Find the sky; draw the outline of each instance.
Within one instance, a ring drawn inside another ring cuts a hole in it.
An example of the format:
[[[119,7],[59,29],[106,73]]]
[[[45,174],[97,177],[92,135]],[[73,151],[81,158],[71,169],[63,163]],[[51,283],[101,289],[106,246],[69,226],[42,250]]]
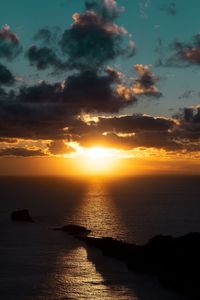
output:
[[[124,174],[147,173],[200,173],[200,90],[199,85],[200,63],[200,23],[198,14],[200,7],[199,1],[165,0],[39,0],[31,1],[19,0],[14,2],[10,0],[1,0],[0,23],[0,174],[5,175],[75,174],[100,173]]]

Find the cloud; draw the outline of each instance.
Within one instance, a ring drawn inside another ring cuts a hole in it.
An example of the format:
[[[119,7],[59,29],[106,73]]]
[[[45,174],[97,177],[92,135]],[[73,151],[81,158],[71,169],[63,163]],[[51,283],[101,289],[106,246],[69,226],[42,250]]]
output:
[[[0,149],[0,156],[14,156],[25,157],[40,156],[44,156],[45,154],[40,150],[34,150],[23,148],[6,148],[4,149]]]
[[[84,112],[96,113],[101,112],[113,113],[118,111],[132,102],[127,100],[115,93],[114,85],[116,80],[113,74],[98,75],[90,72],[69,76],[67,80],[61,83],[57,83],[51,84],[43,82],[34,86],[26,87],[28,86],[21,87],[19,93],[16,94],[12,92],[4,94],[0,97],[0,131],[2,137],[43,138],[50,139],[54,138],[56,139],[63,138],[65,134],[64,128],[69,126],[69,123],[79,115]]]
[[[13,144],[14,144],[18,143],[18,139],[14,139],[10,138],[12,139],[8,138],[0,138],[0,143]]]
[[[44,27],[44,28],[39,29],[37,33],[34,36],[34,41],[38,41],[44,44],[45,45],[51,45],[57,42],[58,42],[59,36],[61,30],[58,26],[54,26],[53,28]]]
[[[189,98],[193,96],[194,92],[193,90],[188,90],[184,91],[184,93],[177,98],[181,99],[185,99]]]
[[[121,74],[113,68],[106,65],[113,61],[120,55],[133,56],[135,45],[125,28],[119,26],[114,21],[123,10],[114,0],[109,0],[97,1],[85,1],[86,11],[82,13],[75,13],[73,16],[73,23],[69,29],[65,30],[59,42],[51,46],[39,46],[34,45],[27,51],[26,56],[32,65],[36,66],[38,70],[44,70],[50,67],[57,71],[64,71],[69,73],[68,78],[56,86],[57,93],[56,94],[58,106],[62,106],[62,110],[72,115],[76,115],[82,112],[93,112],[116,113],[125,107],[137,101],[135,96],[127,98],[121,93],[117,93],[117,85],[119,85],[122,79]],[[35,99],[35,102],[39,101],[44,102],[43,98],[52,98],[47,88],[56,95],[49,84],[44,92],[45,84],[42,89],[38,86],[33,88],[27,88],[25,94],[30,94],[25,99]],[[40,40],[44,43],[52,39],[52,34],[49,29],[41,29],[35,37],[35,40]],[[19,99],[23,98],[20,92]],[[24,100],[28,102],[33,100]],[[38,95],[42,92],[41,96]]]
[[[108,130],[115,131],[122,133],[130,133],[143,130],[152,131],[154,130],[159,131],[167,131],[171,129],[172,129],[175,124],[173,120],[162,117],[159,117],[155,118],[151,116],[147,115],[138,114],[134,114],[131,116],[123,116],[119,117],[107,118],[100,117],[98,122],[99,126],[103,128],[104,131]]]
[[[22,87],[18,94],[8,93],[0,98],[0,127],[1,137],[12,137],[31,138],[36,139],[53,137],[56,138],[63,134],[63,129],[66,123],[63,118],[66,117],[66,111],[63,104],[59,102],[61,90],[60,84],[47,84],[42,82],[41,84],[30,87]]]
[[[194,36],[193,37],[191,42],[187,42],[187,43],[176,40],[172,45],[172,49],[175,51],[169,58],[166,63],[168,66],[182,67],[187,67],[193,65],[200,65],[200,33],[199,33]]]
[[[124,10],[124,8],[118,6],[115,0],[89,0],[85,1],[86,10],[94,11],[98,14],[106,21],[112,21],[116,19]]]
[[[174,152],[179,151],[179,153],[184,153],[192,151],[200,151],[200,107],[195,108],[185,108],[182,113],[171,118],[157,117],[157,118],[150,116],[138,114],[115,117],[100,117],[95,122],[91,120],[84,127],[81,122],[75,124],[68,128],[68,133],[74,141],[80,143],[81,146],[90,147],[96,145],[108,147],[116,147],[125,150],[131,150],[140,147],[162,149],[169,152]]]
[[[20,46],[19,39],[17,35],[11,31],[10,26],[6,25],[0,30],[0,57],[9,61],[14,59],[22,51],[22,47]]]
[[[128,101],[123,95],[116,93],[114,85],[115,85],[118,78],[114,77],[112,72],[108,72],[104,75],[99,75],[91,71],[87,71],[80,74],[69,76],[66,83],[66,86],[63,92],[65,100],[69,99],[69,104],[71,108],[74,113],[83,111],[84,112],[108,112],[113,113],[119,112],[119,110],[133,103],[136,100],[133,98]]]
[[[60,42],[61,47],[63,54],[68,56],[69,62],[72,68],[79,70],[97,70],[95,69],[106,65],[109,61],[114,59],[121,55],[129,55],[132,53],[132,49],[131,45],[124,45],[123,37],[127,35],[127,31],[122,27],[120,27],[116,24],[103,18],[94,11],[87,11],[82,14],[77,13],[73,15],[74,22],[71,27],[65,31]]]
[[[136,85],[132,88],[136,95],[141,94],[148,95],[160,98],[162,95],[158,90],[156,84],[159,80],[159,79],[155,74],[150,71],[149,66],[140,64],[135,65],[136,72],[140,75],[139,79],[136,79],[135,84]]]
[[[29,60],[30,64],[34,66],[39,70],[44,70],[50,67],[52,67],[56,70],[66,70],[67,66],[67,64],[61,61],[58,57],[58,56],[54,50],[48,47],[45,47],[39,48],[35,45],[31,46],[33,47],[30,47],[26,54],[26,56]]]
[[[129,115],[114,117],[99,117],[98,120],[88,122],[83,126],[84,123],[79,122],[72,124],[67,131],[74,142],[78,142],[81,146],[90,147],[96,145],[111,147],[116,147],[125,150],[130,150],[139,147],[156,148],[174,151],[181,148],[174,135],[173,132],[177,125],[176,121],[170,118],[158,117],[156,118],[151,116],[139,114],[132,114],[134,115]]]
[[[74,149],[72,147],[68,146],[64,140],[54,140],[56,141],[52,141],[48,146],[48,152],[49,150],[50,154],[55,155],[59,155],[66,154],[74,152]]]
[[[22,82],[13,90],[6,87],[14,85],[15,79],[12,74],[4,65],[0,64],[0,88],[0,140],[4,140],[21,138],[24,142],[16,147],[7,146],[0,150],[0,156],[34,156],[68,154],[73,151],[69,142],[78,143],[82,146],[102,143],[103,145],[120,147],[122,149],[132,149],[139,147],[166,149],[172,151],[186,147],[185,137],[182,133],[189,125],[194,128],[195,118],[198,119],[198,112],[193,112],[191,119],[187,121],[183,115],[175,118],[154,117],[147,115],[136,114],[120,116],[119,113],[125,108],[139,101],[141,96],[158,98],[162,96],[157,85],[160,79],[151,70],[150,65],[136,64],[135,69],[137,76],[129,79],[112,65],[118,57],[123,56],[129,58],[135,54],[135,44],[125,28],[116,24],[115,20],[124,10],[113,0],[89,0],[85,2],[86,12],[73,14],[73,24],[61,34],[55,29],[43,28],[38,31],[34,37],[35,45],[30,46],[25,55],[31,64],[37,68],[38,72],[51,68],[55,71],[62,71],[63,80],[59,82],[52,82],[41,81],[33,85],[26,85]],[[0,36],[0,59],[2,45],[10,46],[10,54],[3,58],[12,59],[17,55],[16,49],[20,48],[18,37],[6,27]],[[29,147],[27,140],[40,140],[46,142],[45,146]],[[96,118],[89,121],[83,118],[87,114]]]
[[[35,41],[43,42],[43,46],[33,45],[27,52],[27,57],[32,65],[35,65],[39,70],[51,67],[58,71],[69,70],[78,70],[79,72],[92,71],[96,71],[105,67],[108,62],[113,60],[122,54],[130,57],[135,54],[135,44],[132,40],[126,29],[113,22],[123,10],[114,0],[94,0],[85,2],[86,11],[82,13],[75,13],[73,16],[73,23],[69,29],[65,30],[60,39],[58,37],[58,29],[54,28],[52,31],[48,28],[41,28],[34,37]]]
[[[183,109],[177,114],[174,116],[177,120],[178,122],[178,126],[176,126],[174,131],[173,134],[176,139],[178,139],[184,149],[191,152],[192,151],[200,151],[200,106],[196,105],[198,106],[191,107],[187,107]]]
[[[181,112],[175,115],[176,118],[183,122],[194,123],[200,124],[200,105],[196,105],[198,106],[186,107],[182,109],[181,108]]]
[[[177,15],[177,10],[176,3],[174,2],[170,2],[166,4],[162,6],[161,6],[160,10],[165,12],[169,15],[173,16]]]
[[[178,149],[180,148],[179,144],[174,141],[173,131],[176,126],[176,123],[173,119],[161,117],[155,118],[151,116],[143,115],[139,114],[135,114],[131,116],[109,117],[110,118],[103,117],[99,117],[98,122],[91,122],[90,126],[85,131],[78,135],[78,131],[76,128],[77,140],[81,145],[86,146],[91,146],[96,143],[105,146],[111,146],[117,147],[121,149],[127,150],[133,149],[137,147],[151,147],[167,149]]]
[[[0,63],[0,86],[4,85],[6,86],[10,86],[14,84],[15,80],[15,79],[12,73],[8,70],[6,66],[5,66]],[[1,96],[1,91],[0,94]]]
[[[28,122],[24,119],[24,130],[22,131],[23,123],[20,130],[23,134],[33,138],[52,139],[52,142],[47,144],[48,155],[60,155],[72,153],[74,151],[68,143],[73,142],[79,143],[80,146],[87,147],[98,145],[109,147],[116,147],[125,150],[131,150],[140,147],[148,149],[153,148],[158,149],[162,149],[169,152],[176,152],[183,153],[200,150],[200,108],[198,107],[186,108],[173,118],[155,117],[147,115],[137,114],[120,116],[100,117],[89,120],[75,116],[68,116],[68,118],[59,116],[58,120],[51,121],[47,117],[47,120],[35,123],[28,118]],[[17,129],[19,124],[16,125],[16,120],[15,120],[12,132]],[[3,151],[1,155],[8,154]],[[10,150],[13,155],[16,153]],[[66,127],[63,131],[64,123]],[[20,152],[16,152],[19,157]],[[20,136],[18,131],[17,136]],[[20,117],[20,122],[22,121]]]
[[[26,51],[25,56],[29,61],[31,66],[35,66],[39,71],[44,70],[52,67],[55,71],[62,71],[66,70],[68,66],[67,62],[62,61],[62,57],[61,52],[59,48],[59,39],[61,38],[60,33],[61,35],[61,30],[59,27],[55,26],[53,28],[49,28],[47,27],[39,29],[37,33],[34,35],[33,39],[36,44],[34,44]]]
[[[117,92],[122,96],[127,99],[131,99],[133,98],[137,99],[137,96],[149,96],[158,98],[162,97],[162,93],[161,92],[160,93],[156,84],[159,80],[159,79],[155,74],[151,72],[149,66],[140,64],[135,64],[135,69],[139,76],[132,84],[128,86],[127,84],[119,84],[117,88]]]
[[[85,120],[77,119],[76,122],[71,122],[71,126],[68,129],[68,133],[73,135],[78,134],[76,135],[81,135],[87,133],[95,133],[102,134],[106,133],[129,134],[134,134],[140,131],[167,131],[172,130],[176,123],[173,119],[161,117],[155,117],[147,115],[138,114],[129,115],[104,117],[99,117],[94,120],[96,121],[90,120]]]
[[[141,147],[145,148],[149,148],[162,149],[168,151],[175,151],[183,149],[183,148],[175,139],[169,132],[161,131],[141,131],[134,134],[128,134],[124,135],[117,133],[109,133],[102,135],[98,134],[94,135],[86,134],[85,136],[81,136],[78,141],[82,146],[87,147],[91,147],[97,145],[107,147],[114,147],[118,148],[122,150],[132,150]]]

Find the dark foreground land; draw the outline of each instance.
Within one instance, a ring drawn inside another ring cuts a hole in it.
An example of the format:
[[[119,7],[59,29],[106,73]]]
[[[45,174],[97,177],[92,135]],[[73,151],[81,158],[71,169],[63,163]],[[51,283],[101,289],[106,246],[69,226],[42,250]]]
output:
[[[128,268],[135,271],[156,275],[162,283],[186,295],[190,296],[191,299],[200,299],[200,277],[199,273],[200,269],[200,233],[191,233],[184,236],[175,238],[168,236],[164,236],[160,235],[153,238],[145,245],[139,245],[131,244],[109,238],[99,238],[84,236],[77,237],[88,245],[101,249],[103,254],[119,259],[125,262]]]
[[[104,255],[118,259],[126,263],[127,267],[131,270],[151,274],[158,277],[159,280],[164,284],[185,295],[189,296],[189,299],[200,299],[200,277],[199,273],[200,269],[200,233],[192,233],[179,237],[175,237],[159,235],[149,240],[149,242],[143,245],[133,244],[107,237],[100,238],[89,236],[88,235],[91,231],[83,226],[70,224],[65,226],[51,229],[62,231],[74,236],[88,245],[100,249]],[[11,218],[13,221],[28,222],[33,222],[28,210],[23,210],[19,211],[16,211],[11,214]]]

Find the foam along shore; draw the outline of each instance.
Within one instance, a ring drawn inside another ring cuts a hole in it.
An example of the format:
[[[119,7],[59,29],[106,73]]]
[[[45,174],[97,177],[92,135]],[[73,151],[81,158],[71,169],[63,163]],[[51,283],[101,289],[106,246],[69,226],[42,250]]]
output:
[[[162,283],[190,297],[190,299],[200,299],[199,279],[200,261],[200,233],[191,233],[184,236],[178,237],[165,236],[159,235],[149,240],[148,244],[140,245],[132,244],[106,237],[100,238],[80,235],[76,237],[88,245],[101,249],[103,254],[124,261],[130,270],[156,275]]]

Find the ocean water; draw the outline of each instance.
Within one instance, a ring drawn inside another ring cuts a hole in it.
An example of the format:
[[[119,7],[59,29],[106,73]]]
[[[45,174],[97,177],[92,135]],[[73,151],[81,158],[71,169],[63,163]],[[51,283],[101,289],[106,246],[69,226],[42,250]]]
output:
[[[63,232],[52,231],[51,227],[72,223],[86,226],[92,230],[92,234],[96,236],[110,236],[118,239],[136,243],[144,243],[154,235],[162,233],[176,236],[200,230],[200,177],[196,176],[145,176],[139,177],[111,179],[80,179],[58,178],[0,178],[0,300],[46,300],[67,299],[80,300],[85,299],[98,300],[102,299],[111,300],[117,299],[128,300],[180,300],[185,298],[162,286],[155,278],[129,271],[123,263],[107,257],[103,257],[100,251],[89,247]],[[36,223],[32,224],[19,224],[10,221],[10,215],[13,210],[28,208]]]

